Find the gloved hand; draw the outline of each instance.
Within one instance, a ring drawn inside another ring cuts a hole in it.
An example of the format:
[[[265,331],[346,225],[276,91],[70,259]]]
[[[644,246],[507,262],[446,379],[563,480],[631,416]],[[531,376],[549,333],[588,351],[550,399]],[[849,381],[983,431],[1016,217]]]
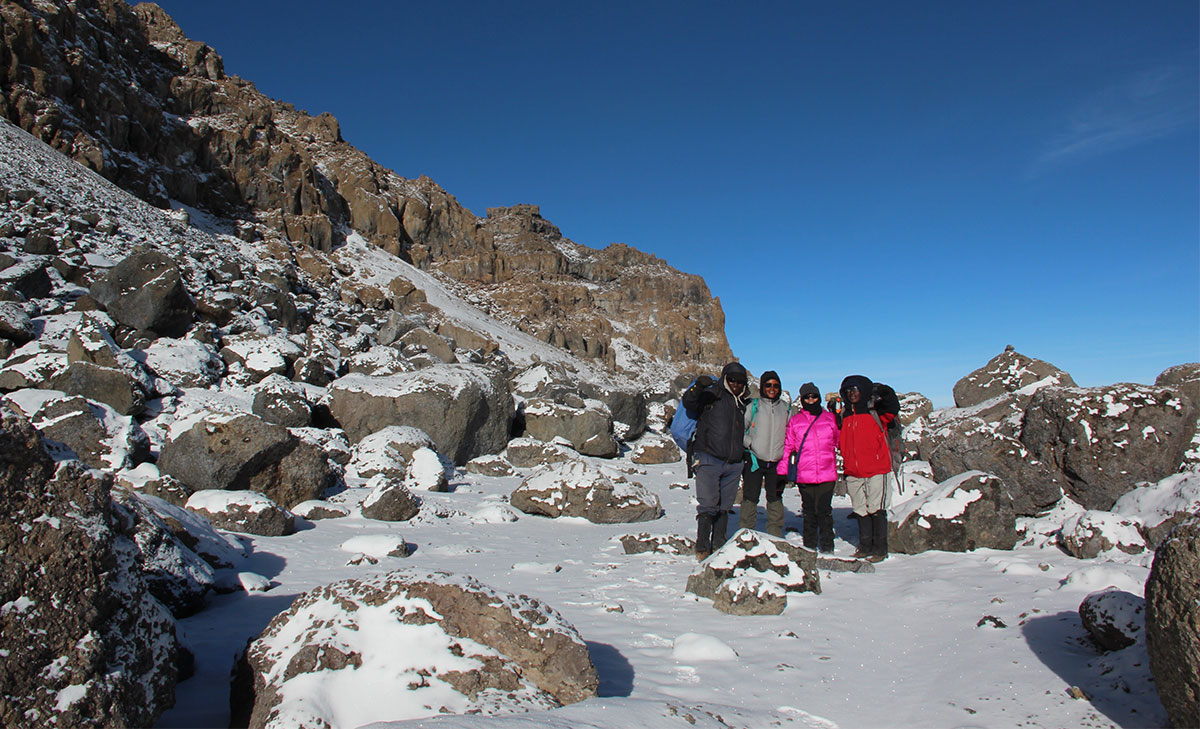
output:
[[[696,386],[703,388],[707,388],[711,386],[714,382],[713,378],[707,375],[700,375],[696,381]]]
[[[842,402],[839,394],[831,392],[826,394],[826,405],[828,410],[836,414],[840,413],[842,408]]]

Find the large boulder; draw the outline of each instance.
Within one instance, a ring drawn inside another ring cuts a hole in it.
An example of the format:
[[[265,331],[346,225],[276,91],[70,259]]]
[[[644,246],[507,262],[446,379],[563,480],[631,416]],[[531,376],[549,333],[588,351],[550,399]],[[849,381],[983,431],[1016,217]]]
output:
[[[952,389],[956,406],[960,408],[971,407],[1002,394],[1014,392],[1033,386],[1057,385],[1074,386],[1075,382],[1068,373],[1047,362],[1019,354],[1010,346],[983,366],[959,380]]]
[[[1200,472],[1190,471],[1169,475],[1157,483],[1138,487],[1120,497],[1111,510],[1116,515],[1141,521],[1140,529],[1148,549],[1156,549],[1171,531],[1179,524],[1200,513]]]
[[[1012,549],[1017,541],[1013,503],[1008,487],[1003,480],[990,474],[974,471],[957,476],[942,483],[936,488],[902,503],[892,510],[889,524],[888,547],[894,552],[914,554],[930,550],[965,552],[979,548]]]
[[[251,414],[229,418],[216,418],[198,423],[162,446],[158,464],[161,472],[174,477],[196,491],[216,489],[260,491],[281,506],[287,507],[319,497],[332,480],[328,461],[321,449],[289,432],[287,428],[267,422]]]
[[[1121,650],[1134,644],[1143,633],[1145,625],[1145,598],[1110,586],[1104,589],[1089,594],[1079,605],[1079,614],[1084,626],[1098,646],[1107,651]]]
[[[1155,383],[1155,387],[1167,387],[1177,390],[1187,397],[1195,405],[1200,404],[1200,363],[1194,362],[1169,367],[1157,376]]]
[[[1126,554],[1138,554],[1145,551],[1144,539],[1140,530],[1140,521],[1132,517],[1126,517],[1106,511],[1088,510],[1071,516],[1064,522],[1060,532],[1059,543],[1067,552],[1080,559],[1091,559],[1109,551],[1118,550]]]
[[[32,413],[28,413],[34,426],[51,442],[59,458],[73,455],[90,467],[113,471],[131,467],[150,458],[150,446],[148,437],[132,418],[120,414],[104,404],[92,402],[77,396],[65,397],[50,397],[41,401]],[[62,445],[72,453],[57,453]]]
[[[418,428],[430,436],[438,452],[447,455],[458,466],[477,456],[501,451],[506,443],[513,406],[504,378],[486,366],[466,364],[442,364],[412,372],[379,377],[351,373],[329,384],[330,410],[352,441],[356,442],[388,425],[405,425]]]
[[[406,521],[416,516],[420,510],[420,501],[401,481],[390,478],[382,474],[377,474],[366,483],[373,490],[361,504],[362,517],[391,522]]]
[[[218,584],[213,566],[185,544],[178,534],[137,493],[116,487],[113,491],[114,509],[123,533],[130,537],[138,549],[145,582],[151,594],[166,606],[176,618],[192,615],[203,607],[206,594]]]
[[[402,480],[407,475],[408,467],[417,449],[434,447],[432,439],[421,430],[411,427],[393,425],[381,429],[359,440],[351,449],[351,458],[349,465],[359,477],[370,478],[378,474],[383,474],[391,478]]]
[[[714,600],[714,607],[729,614],[744,615],[780,614],[786,606],[786,594],[794,592],[821,592],[816,553],[752,530],[744,529],[734,534],[725,544],[708,558],[688,577],[686,590],[694,594]]]
[[[295,532],[295,517],[291,512],[283,508],[261,493],[250,491],[214,490],[199,490],[190,496],[186,504],[187,509],[205,518],[216,527],[223,530],[270,537],[286,536]]]
[[[1200,519],[1194,519],[1179,526],[1157,549],[1145,590],[1146,606],[1146,635],[1151,669],[1161,702],[1166,709],[1172,725],[1176,727],[1195,726],[1200,713]]]
[[[498,592],[468,577],[405,568],[361,580],[347,580],[318,588],[297,598],[288,610],[276,616],[247,650],[234,681],[232,725],[252,727],[326,727],[336,725],[358,726],[378,721],[398,721],[449,713],[485,712],[489,714],[545,709],[596,697],[599,679],[582,638],[557,612],[535,599]],[[355,695],[372,695],[370,702],[346,698],[349,686]]]
[[[1067,480],[1052,464],[1038,459],[999,421],[986,420],[975,415],[942,422],[936,429],[929,430],[923,448],[936,480],[945,481],[967,471],[980,471],[997,475],[1009,486],[1016,514],[1031,516],[1056,503],[1062,496]]]
[[[167,256],[157,251],[147,249],[135,252],[120,262],[91,285],[90,296],[103,306],[115,321],[136,330],[150,330],[160,335],[176,337],[181,336],[190,328],[196,305],[185,288],[178,266]]]
[[[613,435],[613,416],[607,406],[599,400],[586,400],[574,395],[561,396],[559,401],[544,399],[534,399],[527,402],[524,408],[526,435],[538,440],[549,442],[561,437],[570,443],[575,450],[585,455],[610,458],[618,454],[619,446]]]
[[[18,302],[0,301],[0,337],[19,344],[24,344],[34,339],[36,334],[32,321],[28,314]]]
[[[522,437],[509,441],[504,452],[509,462],[516,468],[533,468],[544,465],[556,464],[579,459],[578,455],[570,448],[561,441],[547,443],[531,438]]]
[[[1105,510],[1111,508],[1118,498],[1133,489],[1139,482],[1156,481],[1176,472],[1196,428],[1196,412],[1190,401],[1173,389],[1130,384],[1118,384],[1107,387],[1089,388],[1050,387],[1039,390],[1026,410],[1020,440],[1037,460],[1051,464],[1067,478],[1065,489],[1072,498],[1086,508]]]
[[[266,421],[290,428],[305,428],[312,422],[312,408],[303,386],[275,373],[253,385],[254,397],[252,407],[252,413]]]
[[[54,343],[34,340],[13,351],[0,365],[0,391],[11,391],[28,388],[55,389],[59,378],[67,370],[68,364],[65,348],[58,347]]]
[[[179,388],[206,388],[218,382],[226,368],[216,349],[211,345],[193,338],[175,339],[163,337],[155,340],[144,352],[145,364],[157,375]]]
[[[638,483],[629,481],[619,474],[610,475],[583,461],[571,461],[540,468],[523,481],[510,497],[510,505],[526,513],[551,517],[578,516],[599,524],[642,522],[659,518],[663,513],[659,498]]]
[[[647,465],[671,463],[677,463],[684,455],[670,437],[656,433],[651,433],[643,436],[634,447],[630,458],[633,463]]]
[[[39,434],[23,417],[0,406],[0,554],[0,656],[0,724],[11,727],[60,725],[106,727],[152,726],[173,703],[178,649],[171,614],[150,593],[143,578],[137,546],[119,530],[111,498],[111,479],[72,461],[57,468],[42,448]]]

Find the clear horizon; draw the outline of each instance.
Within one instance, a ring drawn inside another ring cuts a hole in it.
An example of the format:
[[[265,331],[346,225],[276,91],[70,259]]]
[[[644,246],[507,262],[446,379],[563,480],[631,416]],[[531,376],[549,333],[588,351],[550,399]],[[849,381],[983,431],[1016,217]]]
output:
[[[1152,381],[1168,366],[1200,360],[1200,10],[1194,2],[923,3],[918,6],[765,2],[737,8],[709,2],[515,3],[449,2],[429,5],[344,3],[332,14],[324,3],[159,2],[190,37],[215,47],[231,73],[314,115],[328,111],[339,119],[344,139],[403,177],[429,176],[478,216],[495,206],[530,203],[577,243],[597,248],[621,241],[704,278],[726,313],[726,332],[735,355],[755,374],[776,369],[790,393],[811,379],[824,391],[859,373],[951,406],[953,384],[1011,344],[1023,354],[1054,363],[1083,386]]]

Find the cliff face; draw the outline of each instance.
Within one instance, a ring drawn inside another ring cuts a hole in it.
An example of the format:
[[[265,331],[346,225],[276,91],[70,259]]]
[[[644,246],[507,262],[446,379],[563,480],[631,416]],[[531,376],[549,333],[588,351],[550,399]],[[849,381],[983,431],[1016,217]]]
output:
[[[531,205],[491,209],[485,219],[475,215],[429,178],[406,179],[380,166],[341,138],[338,121],[329,114],[313,116],[260,94],[250,82],[224,74],[222,59],[209,45],[189,39],[162,9],[150,3],[130,7],[120,0],[77,0],[69,4],[6,0],[0,7],[0,114],[73,159],[154,205],[167,208],[172,201],[237,220],[246,238],[277,230],[294,243],[329,252],[353,231],[379,247],[471,290],[476,302],[528,332],[569,351],[619,368],[631,360],[658,359],[677,364],[718,364],[731,358],[721,307],[701,278],[677,272],[660,259],[620,244],[598,251],[569,241]]]

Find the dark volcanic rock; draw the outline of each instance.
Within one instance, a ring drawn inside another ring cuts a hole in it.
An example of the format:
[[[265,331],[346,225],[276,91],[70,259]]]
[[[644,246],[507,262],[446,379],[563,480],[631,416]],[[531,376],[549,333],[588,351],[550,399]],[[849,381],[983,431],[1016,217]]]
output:
[[[106,727],[152,726],[174,700],[177,648],[173,621],[166,609],[150,595],[142,575],[137,547],[117,529],[110,493],[111,480],[70,461],[56,471],[32,425],[6,408],[0,408],[0,529],[0,605],[0,650],[6,658],[0,665],[0,723],[8,727],[52,725]]]
[[[104,306],[109,314],[119,323],[137,330],[150,330],[162,335],[175,337],[182,336],[191,326],[195,305],[184,286],[178,266],[164,254],[153,250],[143,250],[134,253],[117,264],[108,273],[93,284],[90,291],[91,297]]]
[[[1200,714],[1200,518],[1179,526],[1157,550],[1145,591],[1147,644],[1151,669],[1161,702],[1166,709],[1172,725],[1176,727],[1194,726]]]
[[[408,704],[419,706],[421,699],[437,702],[427,712],[436,714],[438,704],[452,703],[463,711],[486,709],[493,697],[503,696],[506,704],[542,710],[595,697],[599,678],[582,638],[557,612],[533,598],[500,593],[469,578],[436,572],[402,569],[366,579],[337,582],[301,595],[287,611],[277,616],[248,648],[234,681],[233,726],[263,727],[286,716],[289,726],[329,726],[331,721],[320,702],[305,701],[302,694],[286,690],[294,681],[310,687],[321,676],[332,678],[362,669],[356,681],[364,691],[413,692]],[[419,640],[427,652],[405,657],[411,669],[397,669],[393,652],[375,649],[380,642],[406,646],[409,640]],[[343,617],[333,622],[318,617],[331,609]],[[388,680],[376,686],[369,683],[374,675]],[[486,646],[489,654],[477,655],[475,645]],[[406,716],[378,716],[382,719],[414,718]],[[402,674],[401,683],[388,675]],[[453,661],[453,655],[470,659]]]
[[[1012,498],[1004,481],[992,475],[974,471],[962,474],[941,484],[938,488],[900,504],[893,512],[894,522],[889,522],[888,546],[892,552],[914,554],[930,550],[964,552],[980,548],[1013,549],[1018,539]]]
[[[1178,471],[1184,453],[1196,430],[1196,411],[1189,400],[1171,388],[1118,384],[1107,387],[1089,388],[1054,387],[1038,390],[1026,411],[1020,439],[1035,458],[1053,465],[1069,479],[1065,489],[1077,502],[1090,509],[1110,509],[1119,497],[1130,491],[1140,482],[1157,481]]]

